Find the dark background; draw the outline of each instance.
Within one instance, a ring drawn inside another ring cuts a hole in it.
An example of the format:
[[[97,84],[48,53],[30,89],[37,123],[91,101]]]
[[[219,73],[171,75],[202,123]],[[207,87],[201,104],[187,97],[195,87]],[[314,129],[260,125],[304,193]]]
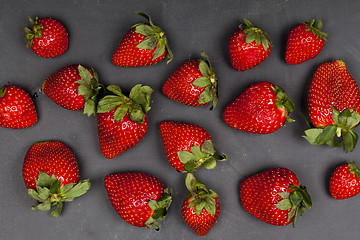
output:
[[[204,239],[290,239],[355,239],[359,239],[360,197],[340,201],[331,198],[328,189],[328,182],[331,172],[341,162],[359,160],[360,145],[352,153],[346,154],[343,149],[332,149],[326,146],[313,146],[301,137],[308,126],[301,115],[306,113],[306,92],[314,72],[321,63],[342,58],[347,64],[349,71],[358,82],[360,77],[359,39],[360,1],[249,0],[229,1],[142,1],[88,0],[40,1],[3,1],[0,8],[0,86],[9,83],[20,86],[32,94],[38,93],[35,103],[39,117],[38,122],[32,127],[20,130],[0,129],[0,151],[1,155],[0,182],[1,198],[0,239],[50,239],[54,240],[87,239],[193,239],[198,237],[184,222],[179,211],[187,191],[184,184],[185,175],[176,172],[167,161],[162,145],[158,128],[161,121],[167,120],[182,121],[196,124],[206,129],[212,135],[217,151],[228,154],[228,161],[219,163],[216,170],[200,169],[195,176],[220,195],[221,213],[217,223]],[[71,64],[81,64],[94,68],[103,84],[118,84],[127,94],[133,85],[140,83],[148,85],[156,90],[152,97],[152,108],[149,114],[149,129],[144,139],[134,148],[111,160],[103,157],[98,146],[96,118],[63,109],[55,104],[40,91],[41,83],[54,71]],[[46,213],[31,210],[31,205],[36,203],[28,196],[22,177],[22,163],[27,150],[32,144],[45,140],[59,140],[70,147],[78,160],[81,179],[89,178],[93,185],[87,194],[65,205],[62,216],[55,220]],[[286,167],[295,172],[301,184],[306,185],[313,201],[313,208],[305,213],[298,221],[295,228],[273,226],[258,220],[243,209],[239,200],[239,185],[244,178],[262,170],[274,167]],[[110,173],[134,170],[147,172],[158,177],[169,187],[174,187],[173,196],[174,200],[160,232],[131,226],[121,219],[110,204],[103,183],[104,176]],[[224,107],[252,83],[263,80],[272,82],[281,86],[297,106],[291,117],[296,120],[271,135],[254,135],[230,128],[221,120]],[[161,93],[161,86],[173,71],[186,60],[199,57],[201,51],[206,51],[212,62],[220,85],[220,101],[215,111],[208,111],[208,107],[193,108],[182,105],[167,98]],[[165,31],[175,59],[167,65],[165,60],[156,65],[142,68],[122,68],[111,64],[111,56],[122,37],[133,24],[144,21],[134,11],[145,12]],[[245,72],[239,72],[231,68],[227,48],[228,41],[243,17],[270,34],[273,43],[271,56],[259,66]],[[24,26],[30,26],[27,16],[52,17],[61,21],[69,31],[70,45],[64,55],[51,59],[41,58],[25,47]],[[284,60],[285,43],[289,32],[299,21],[307,21],[314,18],[323,18],[323,30],[330,34],[322,52],[314,59],[295,66],[288,65]]]

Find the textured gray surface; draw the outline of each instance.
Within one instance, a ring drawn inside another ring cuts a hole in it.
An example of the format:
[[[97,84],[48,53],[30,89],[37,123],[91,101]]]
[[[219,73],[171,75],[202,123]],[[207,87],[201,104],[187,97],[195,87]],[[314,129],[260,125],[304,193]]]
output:
[[[157,90],[152,97],[152,109],[149,113],[149,129],[144,139],[134,148],[111,160],[104,158],[99,149],[97,137],[96,119],[58,107],[40,92],[35,101],[39,119],[33,127],[21,130],[0,129],[0,151],[1,155],[0,182],[1,193],[0,239],[16,240],[21,239],[78,239],[192,239],[197,237],[181,218],[180,208],[185,196],[184,175],[177,173],[168,163],[162,146],[158,129],[159,123],[164,120],[184,121],[204,127],[212,136],[218,151],[227,153],[228,161],[219,163],[217,169],[211,171],[202,169],[195,173],[197,177],[220,195],[221,211],[218,222],[204,239],[271,239],[301,239],[359,239],[360,197],[339,201],[331,198],[328,191],[328,181],[331,172],[336,165],[344,161],[358,160],[360,145],[353,153],[345,154],[344,150],[311,146],[301,136],[307,127],[300,114],[305,111],[307,87],[317,66],[326,61],[344,59],[350,72],[357,81],[360,77],[359,39],[360,1],[307,1],[283,0],[263,1],[259,0],[243,1],[144,1],[86,0],[58,1],[24,0],[8,1],[2,0],[0,11],[0,86],[9,83],[21,86],[32,94],[38,92],[45,78],[60,68],[71,64],[78,63],[93,67],[104,84],[117,84],[126,91],[138,83],[146,84]],[[31,211],[33,200],[29,198],[21,176],[23,159],[27,150],[32,144],[44,140],[60,140],[72,149],[78,160],[81,178],[90,178],[93,186],[86,195],[66,205],[61,217],[57,219],[52,218],[46,213]],[[313,208],[300,218],[296,227],[276,227],[262,222],[246,212],[240,205],[238,191],[241,180],[254,173],[272,167],[287,167],[296,173],[301,183],[307,186],[313,201]],[[130,170],[146,171],[158,177],[169,187],[174,186],[174,201],[160,232],[130,226],[120,218],[109,203],[103,184],[105,174]],[[251,83],[262,80],[270,81],[283,87],[297,107],[292,116],[296,121],[270,135],[253,135],[230,128],[223,122],[221,116],[224,108]],[[181,105],[166,98],[160,91],[162,85],[169,75],[187,59],[199,57],[201,51],[206,51],[214,66],[220,87],[220,101],[216,109],[210,113],[207,107],[193,108]],[[155,24],[161,26],[166,33],[175,58],[168,66],[165,61],[150,67],[131,69],[120,68],[111,63],[111,56],[116,46],[131,25],[143,20],[133,12],[142,11],[148,13]],[[265,62],[253,69],[245,72],[237,72],[231,68],[227,51],[228,39],[240,22],[245,17],[270,34],[273,44],[271,55]],[[39,57],[26,48],[23,27],[28,25],[27,16],[52,17],[61,21],[69,31],[70,43],[67,53],[53,59],[46,59]],[[287,34],[298,22],[320,17],[324,20],[324,31],[329,32],[328,40],[319,56],[312,60],[296,66],[286,64],[283,57]]]

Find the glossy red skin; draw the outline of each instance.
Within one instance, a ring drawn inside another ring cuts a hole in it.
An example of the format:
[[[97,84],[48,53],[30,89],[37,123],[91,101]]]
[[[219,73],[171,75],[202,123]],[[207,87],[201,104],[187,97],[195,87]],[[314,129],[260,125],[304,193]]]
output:
[[[36,143],[29,148],[25,156],[23,167],[23,177],[25,184],[28,189],[32,189],[36,190],[36,184],[35,179],[38,179],[38,175],[40,171],[45,173],[51,176],[55,173],[55,177],[60,181],[62,187],[70,183],[77,183],[79,180],[79,171],[77,163],[74,155],[70,149],[64,144],[58,141],[48,141],[46,142],[42,142]]]
[[[224,109],[223,118],[225,123],[232,127],[246,132],[260,134],[269,134],[279,129],[284,123],[287,116],[285,107],[278,109],[276,106],[275,101],[277,97],[274,91],[271,87],[275,87],[274,83],[266,82],[259,82],[252,85],[244,91],[232,102]]]
[[[359,194],[360,190],[360,179],[354,174],[350,174],[350,168],[347,163],[343,163],[336,167],[330,179],[329,189],[332,197],[339,200],[353,197]]]
[[[160,133],[166,156],[169,162],[173,168],[180,172],[185,171],[183,167],[185,164],[181,162],[178,156],[178,151],[187,151],[191,152],[191,148],[194,144],[201,147],[205,140],[212,140],[212,139],[208,132],[204,129],[196,125],[192,124],[176,122],[168,121],[163,121],[160,125]]]
[[[269,45],[266,52],[262,44],[257,45],[255,41],[254,41],[246,45],[246,37],[242,29],[237,29],[230,38],[229,45],[229,52],[231,64],[233,68],[239,71],[244,71],[252,68],[258,65],[263,62],[267,58],[268,58],[271,52],[271,46]]]
[[[324,39],[321,38],[319,39],[316,34],[312,33],[312,31],[306,31],[309,25],[305,24],[299,24],[291,30],[288,37],[287,42],[285,54],[285,59],[288,64],[298,64],[306,61],[311,59],[315,57],[320,53],[323,48],[324,44]]]
[[[283,226],[288,225],[292,220],[288,221],[288,214],[291,210],[281,210],[276,208],[276,204],[282,199],[277,193],[284,192],[293,192],[289,188],[291,184],[299,186],[298,180],[295,174],[291,170],[284,168],[274,168],[257,173],[243,180],[240,187],[240,197],[241,203],[245,210],[264,222],[274,225]]]
[[[359,88],[355,80],[349,73],[345,64],[342,60],[337,60],[337,61],[325,63],[319,66],[314,75],[309,87],[308,94],[308,110],[310,119],[315,127],[324,127],[334,123],[332,116],[333,109],[332,111],[331,105],[341,112],[346,108],[352,109],[355,108],[356,112],[360,113],[360,95]]]
[[[220,204],[217,198],[213,198],[215,201],[217,206],[216,208],[215,215],[213,216],[209,213],[207,212],[205,208],[201,211],[200,215],[198,216],[195,211],[195,206],[188,208],[189,204],[190,203],[192,199],[188,197],[183,203],[181,210],[182,216],[186,224],[192,229],[200,236],[205,236],[215,224],[219,216],[220,212]]]
[[[45,79],[42,88],[43,92],[55,103],[60,106],[66,109],[74,111],[82,110],[84,107],[85,101],[83,96],[77,93],[79,84],[74,82],[82,79],[79,73],[78,68],[79,64],[73,64],[60,69]],[[92,71],[87,68],[90,72]]]
[[[98,113],[97,117],[98,137],[101,151],[105,157],[110,159],[115,157],[124,152],[132,148],[142,140],[145,135],[147,131],[148,123],[148,119],[146,115],[145,116],[144,123],[136,123],[131,120],[128,113],[118,123],[114,119],[114,113],[117,108],[116,108],[106,113]]]
[[[163,193],[165,188],[162,182],[157,178],[148,174],[140,172],[125,172],[127,173],[110,174],[105,177],[104,182],[109,199],[112,205],[121,218],[133,226],[144,227],[146,222],[152,215],[154,211],[149,206],[147,201],[152,200],[159,201]]]
[[[200,95],[205,89],[207,87],[199,87],[192,84],[195,80],[203,76],[199,68],[199,60],[189,60],[183,64],[177,69],[171,75],[167,80],[163,86],[162,91],[164,95],[173,100],[186,105],[195,107],[198,106],[203,106],[209,103],[198,103]]]
[[[62,54],[67,50],[68,46],[69,39],[68,38],[68,34],[64,26],[58,21],[54,19],[45,17],[38,19],[37,24],[43,26],[42,37],[38,38],[34,37],[31,45],[31,49],[38,55],[42,57],[48,58],[52,58],[58,56]]]
[[[152,55],[155,50],[155,48],[151,50],[137,48],[137,45],[143,41],[146,37],[146,36],[135,32],[135,28],[131,28],[125,35],[117,47],[113,55],[112,60],[113,64],[123,67],[136,67],[152,65],[157,63],[164,59],[166,55],[166,51],[159,57],[153,60],[153,56]]]
[[[16,129],[20,129],[32,126],[36,123],[38,118],[33,100],[30,96],[25,90],[21,88],[16,86],[7,85],[3,87],[5,88],[5,93],[3,97],[0,97],[0,126],[2,127]]]

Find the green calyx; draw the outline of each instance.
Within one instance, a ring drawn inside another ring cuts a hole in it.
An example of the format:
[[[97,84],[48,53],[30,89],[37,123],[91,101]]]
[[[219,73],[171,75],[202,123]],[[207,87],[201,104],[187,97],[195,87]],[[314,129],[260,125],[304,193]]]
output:
[[[166,56],[169,60],[166,62],[169,63],[173,58],[173,54],[168,45],[166,36],[162,29],[157,26],[155,26],[149,16],[144,13],[140,12],[134,12],[137,14],[147,19],[149,23],[139,23],[134,25],[133,28],[135,28],[135,32],[143,35],[147,37],[141,42],[136,46],[141,49],[151,50],[155,49],[153,53],[153,60],[163,55],[166,50]]]
[[[350,174],[355,174],[358,179],[360,179],[360,170],[356,167],[356,163],[354,162],[350,162],[352,163],[348,163],[348,167],[350,168],[349,171]]]
[[[277,98],[275,101],[276,106],[278,109],[285,108],[286,112],[286,119],[289,123],[290,122],[296,121],[290,118],[289,119],[289,114],[295,110],[295,106],[288,96],[286,95],[284,90],[280,87],[278,86],[274,86],[276,87],[271,87],[275,93],[277,97]]]
[[[303,23],[307,25],[308,25],[306,31],[310,31],[315,35],[319,38],[317,39],[322,39],[326,40],[326,38],[328,35],[328,33],[325,33],[321,31],[322,25],[323,27],[322,20],[320,19],[318,20],[315,27],[313,25],[315,22],[315,20],[313,19],[308,22]]]
[[[358,139],[357,133],[353,130],[359,123],[359,115],[355,109],[351,110],[347,108],[340,112],[332,106],[331,107],[333,111],[332,116],[334,123],[325,127],[311,128],[305,131],[305,136],[303,136],[307,141],[314,145],[321,145],[326,144],[334,148],[344,146],[346,153],[353,151],[357,143]]]
[[[181,162],[185,164],[183,168],[184,168],[185,172],[191,173],[196,171],[200,166],[202,166],[207,169],[215,169],[217,164],[216,162],[217,160],[221,161],[225,161],[226,159],[226,154],[219,155],[215,152],[213,144],[211,140],[205,140],[201,147],[197,145],[193,145],[191,148],[191,152],[185,151],[180,151],[177,153],[179,158]]]
[[[299,212],[301,217],[304,212],[305,212],[306,208],[311,209],[312,205],[311,197],[310,196],[307,192],[305,186],[300,185],[299,187],[292,184],[291,184],[289,189],[293,190],[291,193],[287,192],[283,192],[277,193],[282,199],[276,204],[276,208],[280,209],[281,210],[290,210],[288,214],[288,222],[292,219],[293,219],[292,224],[294,228]]]
[[[29,15],[29,20],[33,27],[31,29],[27,27],[24,28],[25,34],[28,41],[26,44],[27,47],[31,47],[33,40],[34,36],[36,38],[41,38],[42,36],[43,25],[37,24],[38,18],[37,16],[35,20],[35,22]]]
[[[1,98],[5,95],[6,91],[6,87],[5,86],[1,88],[0,89],[0,98]]]
[[[36,190],[32,189],[28,189],[28,194],[33,198],[39,202],[39,205],[31,207],[33,210],[48,211],[53,207],[55,208],[50,215],[54,217],[59,217],[63,208],[63,202],[68,202],[72,201],[76,198],[86,193],[89,189],[91,184],[90,184],[89,180],[84,180],[77,183],[70,183],[62,187],[60,181],[56,178],[54,174],[51,177],[47,174],[43,172],[39,172],[38,179],[34,181],[36,181]]]
[[[165,189],[163,194],[159,200],[160,201],[150,200],[148,203],[149,207],[154,211],[153,215],[147,220],[145,224],[147,228],[151,228],[155,225],[156,226],[155,230],[160,230],[160,225],[159,221],[163,220],[166,216],[169,208],[172,202],[172,198],[170,193],[168,189]]]
[[[188,190],[189,190],[189,195],[188,193],[187,198],[191,199],[190,204],[189,202],[188,208],[195,207],[195,211],[197,215],[198,217],[204,208],[210,215],[215,216],[217,207],[218,207],[216,203],[215,198],[219,198],[218,197],[217,193],[212,190],[207,188],[207,186],[195,178],[193,174],[192,173],[188,173],[185,180],[185,184]]]
[[[212,107],[209,109],[212,110],[216,107],[218,100],[218,86],[213,66],[210,62],[208,55],[204,52],[202,52],[200,56],[204,59],[199,59],[199,69],[203,77],[197,78],[192,84],[198,87],[205,87],[204,91],[200,94],[199,98],[198,103],[202,104],[204,103],[208,103],[212,102]]]
[[[97,103],[97,98],[100,92],[104,87],[99,83],[97,73],[92,69],[91,68],[91,72],[87,69],[80,65],[78,65],[78,71],[81,78],[80,80],[74,82],[79,84],[77,91],[78,94],[83,96],[85,101],[84,110],[84,114],[91,116],[92,114],[96,115]]]
[[[97,113],[105,113],[117,108],[115,111],[114,116],[115,121],[118,122],[129,112],[129,116],[132,121],[138,123],[143,123],[145,118],[145,114],[151,109],[150,104],[150,97],[154,90],[151,87],[138,84],[132,88],[128,97],[123,94],[119,86],[113,85],[109,85],[106,89],[113,93],[116,95],[108,95],[102,98],[99,102],[97,108]]]
[[[248,44],[254,41],[258,45],[262,44],[263,47],[266,52],[267,50],[272,43],[268,33],[264,32],[259,28],[254,27],[252,23],[248,20],[247,19],[243,19],[243,25],[242,23],[239,27],[242,31],[243,29],[244,34],[246,37],[246,44]]]

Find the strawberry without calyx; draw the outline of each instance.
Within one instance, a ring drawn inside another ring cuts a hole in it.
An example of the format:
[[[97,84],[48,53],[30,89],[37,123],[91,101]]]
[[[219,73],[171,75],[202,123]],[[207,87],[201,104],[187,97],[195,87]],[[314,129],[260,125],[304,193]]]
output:
[[[332,147],[344,146],[347,153],[354,150],[358,139],[358,136],[353,129],[359,124],[360,100],[360,95],[359,88],[355,80],[349,73],[344,61],[340,60],[332,62],[328,62],[319,66],[314,75],[308,91],[308,110],[310,119],[315,128],[311,128],[305,131],[306,136],[304,136],[306,140],[315,145],[321,145],[326,144]]]
[[[89,116],[96,113],[97,101],[97,97],[103,86],[98,81],[98,76],[94,71],[80,65],[75,65],[70,65],[60,69],[48,77],[47,77],[42,86],[43,92],[56,104],[66,109],[75,111],[80,110],[84,110],[84,113]]]
[[[136,24],[128,31],[119,44],[112,58],[112,62],[116,65],[123,67],[135,67],[152,65],[157,63],[164,59],[165,57],[169,59],[168,63],[173,59],[173,55],[168,45],[166,37],[163,31],[159,27],[155,26],[151,20],[146,14],[139,12],[134,12],[137,14],[147,19],[149,23],[142,23]]]
[[[205,60],[200,59],[196,60],[191,60],[187,61],[183,64],[174,72],[170,76],[162,87],[162,91],[164,95],[171,99],[186,105],[195,107],[198,106],[202,106],[208,104],[212,101],[212,105],[211,109],[215,108],[218,100],[218,90],[217,81],[215,75],[214,70],[211,64],[207,55],[203,51],[201,55]]]
[[[107,95],[99,101],[97,111],[97,121],[99,142],[101,151],[105,157],[110,159],[117,156],[125,151],[130,149],[140,142],[147,132],[148,120],[146,113],[150,110],[150,97],[153,91],[151,87],[139,84],[133,87],[128,97],[122,93],[120,87],[113,85],[108,86],[107,89],[116,95]]]
[[[203,128],[193,124],[184,123],[168,121],[163,121],[160,125],[160,132],[165,152],[168,160],[172,167],[173,167],[180,172],[194,172],[201,166],[208,169],[214,169],[216,166],[216,160],[222,161],[226,160],[226,154],[219,155],[215,152],[212,141],[212,139],[208,132]]]
[[[345,163],[338,165],[332,174],[330,181],[329,187],[330,191],[332,197],[339,200],[344,199],[350,198],[356,196],[360,191],[360,170],[356,167],[355,162],[351,163]]]
[[[53,205],[56,208],[52,211],[51,216],[58,217],[63,209],[63,202],[71,201],[80,196],[86,193],[90,186],[89,180],[84,180],[79,182],[79,169],[75,157],[69,148],[59,141],[47,141],[45,142],[40,142],[33,145],[29,148],[26,154],[23,165],[23,177],[25,184],[28,189],[28,194],[40,203],[40,204],[32,208],[35,210],[46,211],[50,210]]]
[[[285,58],[286,62],[290,64],[298,64],[306,61],[311,59],[315,57],[320,53],[323,48],[325,40],[328,35],[327,33],[321,32],[322,25],[322,21],[320,18],[314,28],[313,24],[315,23],[315,20],[299,24],[293,28],[289,34],[286,47]]]
[[[264,222],[274,225],[283,226],[293,222],[293,227],[297,219],[298,213],[302,215],[305,211],[305,207],[311,208],[312,204],[311,199],[304,186],[299,185],[298,179],[294,173],[288,169],[284,168],[274,168],[257,173],[247,178],[241,183],[240,190],[240,195],[241,203],[245,210]]]
[[[220,211],[220,204],[218,200],[218,195],[212,190],[207,188],[206,185],[196,179],[192,173],[188,173],[185,181],[187,189],[190,191],[182,206],[182,216],[186,224],[196,232],[200,236],[205,236],[214,225],[219,217]]]
[[[30,96],[25,90],[20,87],[8,85],[6,85],[0,89],[0,126],[2,127],[16,129],[20,129],[32,126],[36,123],[38,118],[33,100]]]
[[[277,130],[282,126],[283,126],[286,120],[293,121],[293,120],[289,118],[289,113],[294,110],[294,105],[285,93],[283,89],[272,83],[263,81],[254,84],[249,87],[243,92],[232,102],[226,107],[223,114],[223,118],[226,124],[236,129],[252,133],[261,134],[268,134]]]
[[[239,26],[239,29],[236,30],[231,37],[229,43],[229,52],[231,64],[234,69],[240,71],[244,71],[252,68],[258,65],[268,58],[271,52],[271,41],[269,35],[265,32],[264,32],[259,28],[254,27],[250,21],[243,19],[244,23]]]
[[[104,182],[109,199],[112,205],[123,220],[134,226],[152,228],[153,224],[157,227],[158,231],[160,227],[159,221],[164,219],[171,204],[172,199],[167,189],[159,179],[149,174],[141,172],[125,172],[127,173],[110,174],[105,177]]]
[[[36,54],[42,57],[48,58],[52,58],[58,56],[62,54],[67,50],[68,46],[68,34],[64,26],[58,21],[54,19],[46,17],[38,19],[36,16],[35,22],[30,16],[29,19],[34,28],[32,29],[25,27],[26,38],[29,40],[28,41],[26,46],[31,48]]]

